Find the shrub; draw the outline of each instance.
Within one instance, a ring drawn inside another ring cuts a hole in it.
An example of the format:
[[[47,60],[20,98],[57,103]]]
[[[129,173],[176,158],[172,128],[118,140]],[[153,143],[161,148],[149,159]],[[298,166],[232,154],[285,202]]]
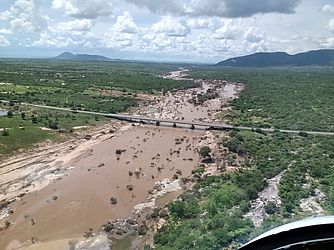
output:
[[[299,136],[304,137],[308,137],[308,133],[303,131],[301,131],[297,134],[299,134]]]
[[[276,203],[271,201],[271,202],[268,203],[265,207],[265,212],[270,215],[271,215],[275,214],[278,210],[278,208],[276,204]]]
[[[205,157],[210,157],[211,150],[208,146],[204,146],[200,149],[199,154],[202,155],[200,156],[204,158]]]
[[[203,174],[205,172],[205,168],[202,166],[197,167],[196,169],[192,170],[192,174]]]
[[[3,129],[2,134],[4,136],[9,136],[9,132],[8,129]]]

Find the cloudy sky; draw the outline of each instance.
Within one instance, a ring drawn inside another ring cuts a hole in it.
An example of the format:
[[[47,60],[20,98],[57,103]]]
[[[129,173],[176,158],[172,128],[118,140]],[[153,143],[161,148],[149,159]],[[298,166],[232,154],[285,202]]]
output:
[[[230,57],[263,51],[284,51],[293,53],[322,48],[334,48],[334,0],[329,0],[0,0],[0,57],[45,57],[54,56],[63,51],[69,51],[75,53],[101,54],[112,58],[171,61],[216,62]]]

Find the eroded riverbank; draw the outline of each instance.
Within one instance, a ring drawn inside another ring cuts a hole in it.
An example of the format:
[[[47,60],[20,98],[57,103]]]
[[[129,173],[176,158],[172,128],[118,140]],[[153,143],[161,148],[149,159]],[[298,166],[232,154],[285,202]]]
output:
[[[102,224],[109,220],[127,218],[139,204],[151,202],[152,195],[156,184],[165,181],[170,183],[188,176],[199,162],[198,147],[202,145],[205,138],[205,131],[181,130],[177,129],[127,124],[112,122],[90,133],[84,132],[79,139],[57,145],[51,145],[32,154],[12,159],[1,164],[1,170],[0,185],[2,206],[2,218],[1,222],[3,229],[0,233],[0,249],[15,249],[28,246],[34,243],[36,247],[42,243],[61,239],[80,238],[85,232],[96,233]],[[242,86],[220,81],[201,81],[201,88],[170,92],[164,96],[160,96],[148,106],[134,112],[136,114],[143,114],[154,117],[178,119],[190,121],[195,120],[213,121],[222,104],[235,97]],[[215,89],[216,95],[200,104],[192,103],[198,95],[207,93],[209,89]],[[161,201],[162,205],[174,199],[176,195],[172,195]],[[174,191],[181,191],[177,187]],[[69,248],[67,243],[64,249]]]

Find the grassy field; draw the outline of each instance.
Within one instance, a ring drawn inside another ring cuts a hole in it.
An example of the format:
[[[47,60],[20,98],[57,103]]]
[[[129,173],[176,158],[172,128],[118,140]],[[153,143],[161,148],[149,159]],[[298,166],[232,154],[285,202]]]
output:
[[[73,127],[79,126],[94,125],[101,122],[104,122],[106,119],[102,117],[97,117],[89,115],[77,114],[66,112],[60,112],[41,109],[32,109],[25,107],[21,107],[18,105],[13,106],[5,105],[0,105],[0,109],[9,110],[14,114],[12,115],[0,116],[0,156],[12,153],[18,149],[31,148],[34,144],[47,140],[45,139],[57,140],[60,134],[56,131],[61,131],[65,133],[70,133],[73,131]]]
[[[8,131],[8,135],[4,136],[3,133],[0,135],[0,156],[3,155],[9,154],[19,149],[29,148],[35,144],[43,141],[47,139],[54,140],[57,138],[55,134],[52,134],[46,131],[44,131],[35,126],[26,126],[21,128],[17,127],[12,127],[5,131]]]
[[[317,200],[323,209],[325,214],[334,214],[334,137],[311,136],[306,134],[294,135],[276,132],[267,135],[260,130],[256,132],[248,131],[231,131],[228,136],[221,134],[221,143],[229,152],[223,159],[223,165],[238,165],[241,171],[226,174],[223,170],[221,175],[198,178],[196,183],[192,190],[186,192],[176,201],[169,205],[169,214],[163,217],[168,221],[155,236],[155,249],[231,249],[237,249],[240,244],[244,243],[270,228],[283,224],[292,220],[300,219],[315,214],[301,209],[300,205],[302,199],[311,198]],[[333,96],[334,72],[266,70],[204,69],[192,72],[196,77],[224,79],[244,82],[247,86],[239,99],[232,102],[234,109],[231,115],[226,118],[236,124],[270,126],[285,128],[333,131]],[[268,185],[267,180],[279,174],[284,174],[278,186],[281,204],[269,203],[265,206],[266,217],[261,227],[255,228],[250,220],[244,217],[251,208],[251,204]],[[325,195],[324,199],[316,198],[319,191]],[[241,163],[236,162],[236,158],[242,158]]]

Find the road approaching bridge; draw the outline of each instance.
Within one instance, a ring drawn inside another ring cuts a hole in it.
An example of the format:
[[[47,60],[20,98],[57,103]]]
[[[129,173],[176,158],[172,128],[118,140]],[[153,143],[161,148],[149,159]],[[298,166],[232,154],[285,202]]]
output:
[[[121,114],[105,113],[81,110],[74,110],[67,108],[58,107],[42,105],[26,103],[20,103],[21,105],[30,106],[32,107],[49,109],[61,111],[94,115],[103,116],[108,118],[120,120],[137,123],[153,124],[159,126],[168,126],[192,129],[220,130],[238,130],[261,131],[271,133],[276,131],[284,133],[291,133],[298,134],[302,132],[313,135],[334,136],[334,132],[309,131],[289,130],[282,129],[262,128],[239,126],[228,125],[221,123],[214,123],[191,121],[177,120],[173,120],[154,118],[132,115]],[[9,103],[9,101],[0,101],[4,103]]]

